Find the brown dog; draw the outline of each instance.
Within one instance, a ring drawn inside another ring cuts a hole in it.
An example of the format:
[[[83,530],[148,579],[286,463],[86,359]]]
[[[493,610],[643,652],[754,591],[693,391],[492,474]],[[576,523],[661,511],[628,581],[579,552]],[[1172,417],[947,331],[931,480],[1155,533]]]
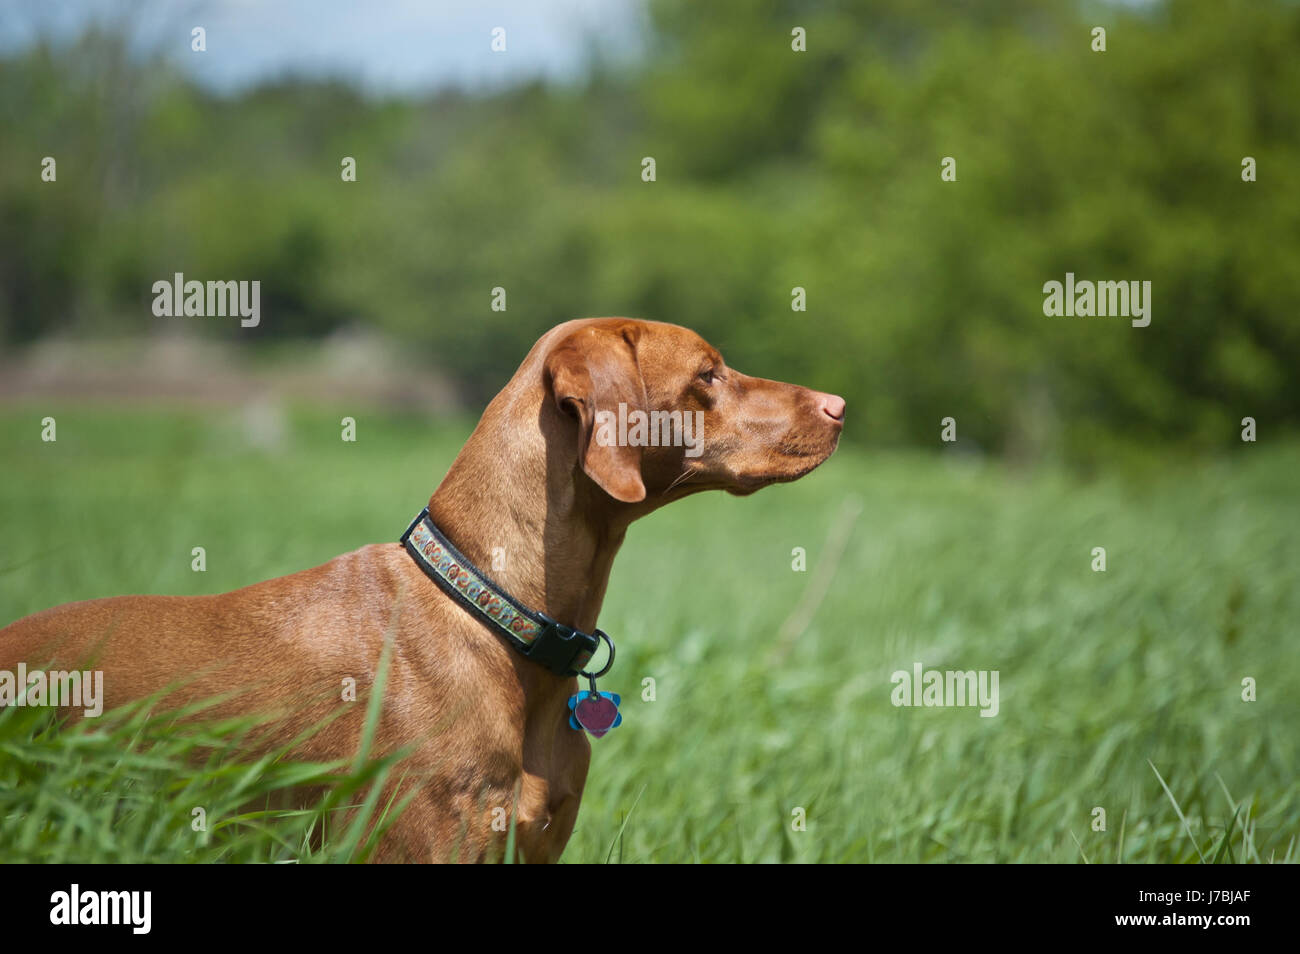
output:
[[[491,825],[502,809],[516,820],[516,842],[524,861],[556,860],[573,832],[591,749],[585,734],[569,727],[567,702],[579,685],[524,656],[499,632],[435,585],[402,544],[368,545],[315,568],[220,595],[197,597],[130,596],[67,604],[29,617],[0,630],[0,669],[92,660],[103,673],[106,706],[119,705],[188,679],[172,696],[178,703],[243,690],[218,712],[293,711],[279,739],[336,711],[345,679],[369,686],[387,636],[395,646],[374,751],[385,752],[416,742],[402,769],[419,791],[380,843],[379,860],[479,860],[502,856],[506,835]],[[671,501],[708,488],[742,494],[808,474],[835,450],[846,406],[840,397],[736,373],[699,335],[675,325],[626,319],[586,319],[561,324],[543,336],[487,410],[428,504],[430,518],[463,555],[521,605],[590,634],[597,621],[613,560],[630,522]],[[676,411],[704,424],[694,446],[643,446],[611,439],[611,422],[638,412]],[[349,708],[294,752],[308,759],[348,759],[357,749],[365,705],[341,703]]]

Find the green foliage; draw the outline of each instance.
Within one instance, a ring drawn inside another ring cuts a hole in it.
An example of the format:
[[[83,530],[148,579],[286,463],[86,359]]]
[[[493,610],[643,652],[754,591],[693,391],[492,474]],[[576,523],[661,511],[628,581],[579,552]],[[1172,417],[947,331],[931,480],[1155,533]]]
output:
[[[677,503],[633,526],[616,563],[600,624],[618,640],[618,663],[601,686],[624,695],[625,725],[599,741],[567,861],[686,861],[1297,861],[1300,837],[1300,668],[1291,634],[1300,610],[1293,569],[1300,561],[1294,481],[1300,446],[1239,445],[1231,458],[1197,462],[1158,455],[1091,482],[1056,467],[1022,472],[986,462],[844,449],[805,480],[742,499],[711,493]],[[224,414],[67,406],[0,413],[0,444],[11,467],[0,491],[6,546],[0,566],[0,621],[73,599],[137,592],[214,593],[318,564],[342,552],[400,534],[467,436],[470,423],[429,425],[416,417],[365,417],[365,453],[338,439],[338,408],[296,413],[280,450],[261,450]],[[0,858],[275,859],[300,856],[305,820],[280,819],[271,833],[199,846],[187,826],[198,788],[216,806],[281,786],[297,767],[265,763],[255,779],[182,768],[197,738],[165,723],[134,742],[135,721],[91,720],[53,744],[16,709],[0,717]],[[982,719],[975,708],[895,708],[890,675],[918,661],[927,669],[999,670],[1000,714]],[[804,627],[785,625],[811,581],[828,575],[831,585]],[[827,544],[852,498],[862,505],[838,559]],[[30,449],[42,414],[58,417],[59,442]],[[208,572],[190,571],[190,547],[206,546]],[[1107,547],[1107,572],[1090,570],[1092,547]],[[346,845],[326,840],[320,859],[347,858]],[[807,573],[791,571],[791,549],[807,549]],[[1243,678],[1258,681],[1258,702],[1241,700]],[[790,829],[794,808],[807,810],[807,831]],[[1092,810],[1106,809],[1107,831],[1092,831]],[[45,841],[23,840],[47,816]],[[65,823],[86,834],[63,846]],[[643,701],[645,678],[655,679],[655,701]]]
[[[0,340],[17,342],[56,332],[134,336],[160,328],[148,308],[150,283],[179,271],[193,277],[262,279],[265,320],[255,331],[199,321],[204,332],[254,340],[322,334],[345,323],[379,327],[426,352],[478,400],[494,392],[542,330],[570,316],[626,314],[684,323],[711,338],[740,369],[843,393],[851,404],[849,440],[933,445],[941,417],[956,416],[967,440],[1014,455],[1105,462],[1117,441],[1227,447],[1247,414],[1275,435],[1300,421],[1300,327],[1294,319],[1300,151],[1300,7],[1276,0],[1231,6],[1212,0],[1087,7],[1048,0],[932,6],[904,2],[799,4],[730,0],[702,10],[686,0],[653,2],[646,59],[567,89],[533,85],[473,97],[451,92],[421,101],[366,100],[339,83],[284,82],[228,100],[207,95],[159,63],[131,63],[117,37],[91,33],[70,49],[40,47],[0,62],[0,107],[8,140],[0,158]],[[1045,318],[1042,285],[1064,276],[1153,282],[1153,324],[1136,330],[1120,319]],[[58,184],[38,181],[42,155],[59,159]],[[358,182],[340,182],[341,157],[357,158]],[[789,310],[794,285],[808,289],[808,313]],[[1091,51],[1092,26],[1108,28],[1108,51]],[[1241,182],[1240,161],[1256,157],[1259,182]],[[807,29],[807,53],[790,51],[792,26]],[[508,312],[489,310],[493,287],[507,288]],[[957,182],[940,182],[942,157],[957,159]],[[642,183],[640,160],[656,157],[658,181]]]

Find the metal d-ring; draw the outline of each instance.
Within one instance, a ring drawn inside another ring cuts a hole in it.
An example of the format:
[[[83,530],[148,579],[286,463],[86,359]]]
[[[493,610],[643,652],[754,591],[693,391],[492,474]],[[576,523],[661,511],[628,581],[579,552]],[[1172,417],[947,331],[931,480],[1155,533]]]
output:
[[[611,639],[607,634],[597,628],[593,634],[603,640],[608,647],[608,658],[606,663],[602,669],[595,673],[585,671],[580,671],[580,675],[587,677],[591,682],[594,690],[594,679],[605,675],[613,665],[615,657],[615,647]]]

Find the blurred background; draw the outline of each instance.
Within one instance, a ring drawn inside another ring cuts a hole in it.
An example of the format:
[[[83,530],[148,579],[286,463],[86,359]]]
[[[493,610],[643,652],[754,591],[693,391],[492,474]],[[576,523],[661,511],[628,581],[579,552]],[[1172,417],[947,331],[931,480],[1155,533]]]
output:
[[[965,446],[1024,460],[1108,461],[1119,444],[1225,448],[1239,441],[1240,417],[1252,415],[1270,438],[1295,427],[1300,409],[1299,268],[1300,9],[1293,3],[1150,2],[826,3],[721,0],[704,11],[686,0],[550,0],[531,4],[146,2],[7,3],[0,26],[0,328],[5,396],[55,390],[222,394],[251,360],[283,364],[299,389],[474,409],[497,390],[541,331],[569,317],[622,313],[693,326],[742,369],[846,395],[852,441],[936,447],[941,417],[956,417]],[[260,279],[263,319],[255,330],[228,320],[154,317],[152,283],[178,271],[193,279]],[[1153,323],[1044,317],[1042,284],[1070,272],[1083,278],[1152,281]],[[396,359],[419,359],[425,379],[392,387]],[[57,158],[57,184],[40,181],[42,157]],[[1258,182],[1241,181],[1242,157],[1257,159]],[[357,182],[340,180],[342,157],[356,158]],[[1107,28],[1107,52],[1091,50],[1093,26]],[[956,158],[957,181],[939,181],[944,156]],[[207,52],[191,51],[192,27],[205,27]],[[806,29],[807,53],[791,51],[793,27]],[[806,288],[807,312],[791,311],[793,287]],[[645,156],[657,160],[657,182],[641,180]],[[506,51],[491,50],[493,28],[505,27]],[[506,311],[492,310],[493,288],[506,289]]]
[[[812,476],[749,499],[700,494],[635,525],[619,558],[599,622],[621,641],[608,688],[627,699],[625,726],[599,743],[568,861],[1297,861],[1300,857],[1300,586],[1300,440],[1300,4],[1278,0],[867,2],[536,0],[529,2],[31,2],[0,6],[0,624],[65,601],[126,593],[216,593],[312,566],[366,543],[395,539],[427,499],[481,412],[543,330],[574,316],[630,315],[692,326],[742,371],[844,394],[850,406],[842,449]],[[173,833],[161,841],[103,837],[123,792],[83,767],[86,748],[70,744],[62,777],[48,774],[46,740],[0,717],[1,860],[280,859],[280,841],[195,847],[169,764],[135,789],[140,823]],[[1000,715],[891,706],[891,674],[914,666],[1001,672]],[[154,282],[186,279],[261,281],[261,322],[153,315]],[[1043,284],[1076,278],[1152,282],[1151,319],[1045,317]],[[122,745],[107,735],[101,764],[116,766]],[[1242,442],[1242,418],[1256,419],[1258,442]],[[344,417],[356,419],[356,443],[339,440]],[[57,159],[57,181],[41,181],[43,157]]]

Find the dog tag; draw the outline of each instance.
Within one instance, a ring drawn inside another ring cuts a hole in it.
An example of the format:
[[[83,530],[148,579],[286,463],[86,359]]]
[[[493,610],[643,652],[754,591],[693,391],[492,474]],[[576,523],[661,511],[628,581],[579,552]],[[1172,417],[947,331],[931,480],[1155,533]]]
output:
[[[588,690],[575,693],[568,701],[568,708],[572,711],[568,723],[573,730],[585,730],[595,738],[599,738],[622,723],[622,717],[618,707],[622,700],[618,694],[602,691],[593,692]]]

